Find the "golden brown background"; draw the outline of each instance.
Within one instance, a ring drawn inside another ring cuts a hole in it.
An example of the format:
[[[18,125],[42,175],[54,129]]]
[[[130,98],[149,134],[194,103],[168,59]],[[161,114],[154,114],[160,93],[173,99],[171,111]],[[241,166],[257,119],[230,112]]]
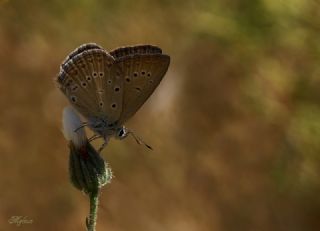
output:
[[[146,43],[160,46],[172,58],[169,71],[156,91],[143,107],[127,124],[155,148],[152,153],[129,138],[123,141],[112,141],[102,154],[112,167],[115,177],[110,185],[103,189],[99,211],[97,230],[168,231],[301,231],[320,230],[320,2],[315,0],[294,0],[290,1],[268,0],[223,0],[213,1],[167,0],[149,1],[145,0],[123,1],[55,0],[51,1],[31,0],[0,0],[0,190],[0,230],[85,230],[84,221],[89,206],[87,197],[72,187],[68,179],[68,147],[61,131],[61,113],[67,102],[61,92],[56,89],[53,80],[64,57],[82,43],[96,42],[108,50],[121,46]],[[17,226],[8,223],[9,218],[16,215],[27,216],[34,223]]]

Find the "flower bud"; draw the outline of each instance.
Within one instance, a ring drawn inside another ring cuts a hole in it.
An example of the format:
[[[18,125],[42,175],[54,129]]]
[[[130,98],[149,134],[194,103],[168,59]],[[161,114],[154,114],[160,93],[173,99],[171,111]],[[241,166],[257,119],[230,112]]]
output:
[[[69,168],[70,178],[73,185],[78,189],[88,194],[91,193],[95,193],[104,185],[110,182],[112,177],[112,172],[106,163],[100,155],[93,147],[89,142],[86,136],[85,130],[81,127],[82,125],[80,118],[72,108],[68,107],[64,109],[63,115],[63,119],[64,133],[67,140],[69,140],[70,155],[69,158]]]

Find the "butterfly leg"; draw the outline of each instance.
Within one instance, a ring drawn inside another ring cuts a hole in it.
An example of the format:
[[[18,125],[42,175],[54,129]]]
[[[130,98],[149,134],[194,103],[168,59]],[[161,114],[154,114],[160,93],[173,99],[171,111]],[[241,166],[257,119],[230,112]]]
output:
[[[80,129],[86,126],[88,126],[88,123],[87,122],[83,122],[81,126],[74,130],[74,132],[76,132]]]
[[[101,135],[94,134],[96,135],[94,135],[87,140],[90,142],[94,140],[102,137]]]
[[[98,153],[102,153],[101,152],[107,145],[109,141],[109,138],[105,137],[104,140],[104,142],[101,146],[98,151]]]

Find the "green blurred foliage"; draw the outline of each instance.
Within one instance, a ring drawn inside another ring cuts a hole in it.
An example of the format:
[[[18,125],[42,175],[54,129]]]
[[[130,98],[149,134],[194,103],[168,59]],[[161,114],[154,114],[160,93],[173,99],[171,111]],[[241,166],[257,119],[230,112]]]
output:
[[[53,78],[58,73],[60,64],[67,54],[82,43],[95,42],[110,50],[116,47],[142,43],[159,45],[172,59],[168,73],[154,94],[127,125],[132,128],[156,149],[152,154],[131,140],[113,141],[103,153],[115,172],[115,179],[102,193],[97,230],[260,230],[319,230],[320,200],[320,143],[320,67],[320,3],[315,0],[251,0],[149,1],[145,0],[123,1],[56,0],[48,1],[32,0],[26,1],[0,0],[0,104],[2,108],[0,124],[0,168],[2,172],[0,179],[0,230],[82,230],[88,207],[85,197],[72,188],[68,180],[68,147],[61,133],[61,112],[67,102],[54,85]],[[34,220],[34,224],[17,227],[8,223],[8,219],[15,215],[27,216]]]

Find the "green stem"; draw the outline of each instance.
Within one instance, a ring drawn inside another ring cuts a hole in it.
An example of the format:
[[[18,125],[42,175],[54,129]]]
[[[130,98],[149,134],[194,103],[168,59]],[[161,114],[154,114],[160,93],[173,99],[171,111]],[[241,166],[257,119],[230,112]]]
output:
[[[86,219],[87,231],[93,231],[97,230],[95,228],[97,219],[98,203],[99,199],[98,190],[97,192],[93,192],[89,194],[90,202],[90,211],[89,218]]]

